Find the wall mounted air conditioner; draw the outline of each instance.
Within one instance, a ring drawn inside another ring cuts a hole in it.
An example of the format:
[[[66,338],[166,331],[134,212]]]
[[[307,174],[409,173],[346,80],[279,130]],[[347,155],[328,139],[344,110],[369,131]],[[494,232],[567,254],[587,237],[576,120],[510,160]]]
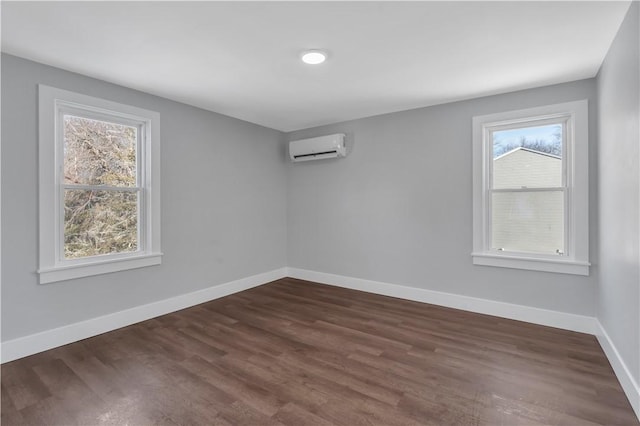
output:
[[[334,134],[325,136],[293,141],[289,142],[289,151],[291,160],[294,162],[340,157],[346,156],[346,150],[344,140],[345,134]]]

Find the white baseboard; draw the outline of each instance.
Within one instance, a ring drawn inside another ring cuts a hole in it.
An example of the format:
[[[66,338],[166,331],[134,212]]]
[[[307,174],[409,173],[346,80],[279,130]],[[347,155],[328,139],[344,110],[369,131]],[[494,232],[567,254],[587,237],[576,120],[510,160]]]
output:
[[[294,268],[287,268],[288,276],[295,278],[362,291],[409,300],[449,307],[467,311],[511,319],[584,333],[596,334],[597,328],[597,320],[593,317],[579,315],[508,303],[454,294],[356,278]]]
[[[153,318],[255,287],[287,276],[300,279],[372,293],[512,319],[579,332],[591,334],[596,336],[636,414],[640,420],[640,389],[607,333],[596,318],[460,295],[344,276],[294,268],[282,268],[263,273],[156,302],[4,342],[1,347],[1,363],[7,362]]]
[[[616,375],[638,419],[640,420],[640,386],[634,379],[626,364],[621,357],[617,349],[611,340],[608,334],[599,321],[597,323],[598,328],[596,336]]]
[[[285,277],[287,269],[282,268],[255,275],[190,293],[151,303],[80,322],[11,340],[2,343],[1,357],[2,363],[7,362],[97,335],[139,322],[186,308],[248,289]]]

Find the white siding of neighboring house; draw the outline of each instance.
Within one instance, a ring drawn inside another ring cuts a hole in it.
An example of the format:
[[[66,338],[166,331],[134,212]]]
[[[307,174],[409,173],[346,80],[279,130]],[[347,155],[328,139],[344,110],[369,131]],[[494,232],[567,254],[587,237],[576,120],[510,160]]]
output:
[[[492,204],[492,248],[502,248],[506,251],[517,251],[547,253],[555,253],[558,249],[564,251],[564,204],[562,191],[552,192],[518,192],[494,193]],[[493,189],[556,187],[562,187],[562,160],[558,157],[523,148],[518,148],[494,159],[493,170]]]

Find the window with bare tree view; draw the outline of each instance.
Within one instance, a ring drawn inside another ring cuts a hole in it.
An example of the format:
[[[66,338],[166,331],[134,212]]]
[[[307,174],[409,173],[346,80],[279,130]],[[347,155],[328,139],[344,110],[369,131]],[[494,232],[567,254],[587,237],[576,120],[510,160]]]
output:
[[[161,264],[160,234],[160,114],[153,111],[39,84],[39,214],[40,266],[38,271],[40,284]]]
[[[137,127],[69,115],[65,115],[63,120],[64,130],[64,257],[69,259],[105,254],[136,251],[138,247],[138,221],[139,187],[137,183],[136,160],[138,133]]]

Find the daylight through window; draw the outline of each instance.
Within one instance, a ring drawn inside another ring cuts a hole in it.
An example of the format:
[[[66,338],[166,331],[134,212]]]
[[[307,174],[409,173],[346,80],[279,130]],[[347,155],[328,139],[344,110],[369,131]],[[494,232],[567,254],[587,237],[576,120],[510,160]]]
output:
[[[64,199],[64,257],[68,259],[107,254],[137,251],[139,246],[138,211],[140,188],[137,181],[136,160],[139,143],[139,131],[138,127],[111,122],[95,120],[72,115],[63,115],[64,137],[64,191],[61,195]]]
[[[491,131],[490,139],[492,152],[490,197],[491,229],[491,249],[508,252],[539,253],[565,255],[565,182],[562,150],[565,121],[532,127],[517,127]]]

